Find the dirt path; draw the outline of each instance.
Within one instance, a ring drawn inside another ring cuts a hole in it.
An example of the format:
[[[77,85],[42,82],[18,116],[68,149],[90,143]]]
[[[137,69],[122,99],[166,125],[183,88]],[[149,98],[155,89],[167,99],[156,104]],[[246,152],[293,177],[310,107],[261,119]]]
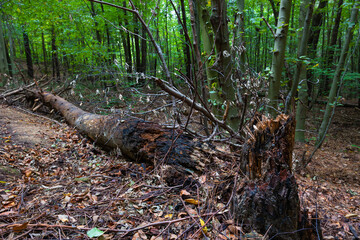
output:
[[[2,138],[1,142],[12,142],[21,145],[34,147],[36,145],[49,146],[50,142],[49,140],[54,137],[55,133],[54,126],[54,122],[53,122],[42,117],[23,112],[15,108],[6,106],[4,105],[0,105],[0,137]]]

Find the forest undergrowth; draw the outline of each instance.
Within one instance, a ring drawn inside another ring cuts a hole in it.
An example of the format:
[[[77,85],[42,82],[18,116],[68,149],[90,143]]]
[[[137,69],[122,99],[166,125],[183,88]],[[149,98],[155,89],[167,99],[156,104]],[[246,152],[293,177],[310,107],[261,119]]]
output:
[[[45,117],[35,115],[11,106],[1,105],[0,114],[0,239],[83,239],[98,236],[102,239],[199,239],[206,236],[210,239],[239,239],[240,235],[246,239],[263,239],[261,235],[255,233],[246,235],[242,233],[242,223],[233,221],[233,215],[229,206],[234,186],[234,178],[239,176],[236,172],[236,159],[210,169],[197,179],[190,179],[180,186],[167,187],[162,178],[161,168],[127,161],[117,153],[109,153],[99,148],[64,123]],[[306,169],[296,176],[299,187],[301,205],[320,218],[324,239],[353,239],[360,230],[360,188],[359,184],[360,160],[360,122],[358,108],[338,107],[326,141]],[[311,130],[316,127],[320,113],[312,115],[308,127],[308,144],[297,144],[295,150],[295,159],[301,158],[304,151],[311,151],[314,141]],[[162,121],[164,116],[160,114],[158,118],[154,117],[152,121]],[[228,153],[227,147],[218,145],[218,149]],[[138,104],[134,106],[134,111],[142,106]]]

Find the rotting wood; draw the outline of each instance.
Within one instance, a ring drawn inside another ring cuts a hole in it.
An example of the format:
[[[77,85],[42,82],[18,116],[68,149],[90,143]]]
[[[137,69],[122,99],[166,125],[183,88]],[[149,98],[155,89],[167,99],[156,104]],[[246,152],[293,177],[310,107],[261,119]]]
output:
[[[132,160],[153,163],[156,161],[160,161],[168,165],[173,165],[192,171],[202,172],[205,166],[209,161],[210,150],[207,145],[200,142],[185,133],[179,129],[168,129],[157,123],[145,121],[137,119],[124,119],[117,115],[98,115],[87,112],[79,108],[60,97],[47,92],[31,92],[31,94],[41,99],[43,103],[50,106],[60,112],[69,124],[77,129],[81,133],[87,136],[100,145],[110,149],[119,148],[124,156]]]
[[[302,215],[300,208],[300,203],[297,185],[295,178],[292,172],[292,153],[294,144],[295,128],[295,121],[294,116],[280,115],[275,119],[269,119],[262,115],[256,114],[250,122],[248,129],[248,139],[244,145],[241,165],[242,171],[249,177],[240,181],[240,185],[234,200],[234,204],[235,218],[244,224],[245,228],[249,231],[253,229],[262,234],[266,234],[275,239],[281,239],[286,240],[295,239],[309,239],[308,236],[312,236],[312,230],[307,229],[303,229],[304,223],[299,221]]]

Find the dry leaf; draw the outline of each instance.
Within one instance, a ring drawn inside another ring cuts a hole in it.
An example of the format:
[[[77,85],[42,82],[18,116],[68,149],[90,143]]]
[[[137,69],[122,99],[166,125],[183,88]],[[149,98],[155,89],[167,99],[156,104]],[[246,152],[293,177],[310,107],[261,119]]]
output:
[[[348,214],[344,216],[347,218],[358,217],[358,214]]]
[[[184,201],[190,204],[197,205],[201,204],[200,203],[200,201],[194,199],[188,198],[190,199],[185,199]]]
[[[27,222],[25,223],[24,223],[19,226],[14,226],[13,229],[14,232],[19,232],[27,228],[28,222]]]
[[[157,237],[156,236],[152,236],[150,240],[163,240],[163,238],[161,236]]]
[[[184,189],[180,191],[180,196],[186,195],[184,196],[188,196],[191,194],[186,190]]]
[[[32,173],[33,172],[29,169],[28,169],[26,170],[25,171],[25,175],[26,177],[30,177],[30,176]]]
[[[203,184],[206,182],[206,175],[203,175],[199,177],[199,181],[202,185]]]
[[[146,240],[148,239],[145,233],[141,230],[140,230],[136,233],[135,233],[132,239],[133,240]]]

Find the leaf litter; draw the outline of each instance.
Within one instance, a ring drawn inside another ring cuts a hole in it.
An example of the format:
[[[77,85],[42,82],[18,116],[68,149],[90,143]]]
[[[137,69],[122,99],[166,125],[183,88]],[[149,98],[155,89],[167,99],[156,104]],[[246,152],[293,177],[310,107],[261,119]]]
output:
[[[234,177],[236,173],[236,163],[232,163],[212,169],[200,176],[195,182],[173,187],[165,186],[160,169],[155,169],[142,163],[127,162],[117,153],[110,154],[97,147],[73,129],[41,118],[28,115],[18,118],[31,129],[36,123],[43,132],[25,133],[41,140],[24,142],[15,138],[22,133],[8,124],[15,119],[0,120],[0,206],[0,238],[5,239],[24,239],[28,238],[45,239],[87,239],[91,238],[106,239],[220,239],[237,239],[241,236],[245,239],[262,239],[261,235],[253,232],[245,236],[239,223],[234,222],[228,203],[234,186]],[[360,215],[359,183],[345,178],[340,174],[335,178],[327,177],[325,170],[317,166],[326,163],[325,159],[333,158],[334,164],[350,158],[339,158],[325,146],[302,175],[297,176],[302,206],[308,208],[310,213],[316,212],[321,220],[323,234],[326,239],[351,239],[359,233]],[[6,114],[8,118],[23,113],[11,108],[6,108],[13,114]],[[355,157],[358,152],[346,152]],[[345,169],[353,169],[349,162]],[[4,113],[2,105],[0,113]],[[300,154],[299,148],[296,153]]]

